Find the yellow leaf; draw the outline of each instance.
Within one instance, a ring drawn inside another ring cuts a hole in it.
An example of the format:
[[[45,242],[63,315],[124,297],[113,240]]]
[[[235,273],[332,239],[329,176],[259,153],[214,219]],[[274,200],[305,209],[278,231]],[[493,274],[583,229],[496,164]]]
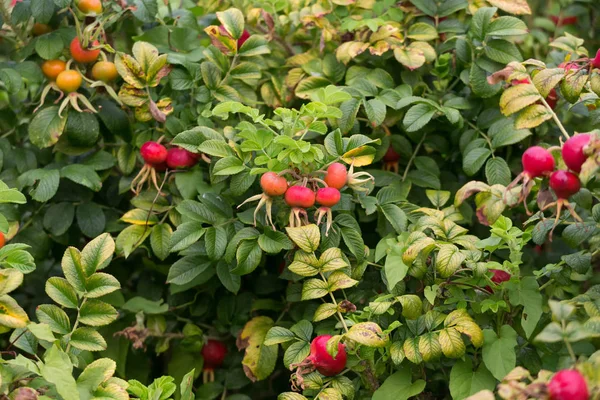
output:
[[[267,346],[263,344],[265,336],[274,323],[271,318],[260,316],[252,319],[245,325],[237,340],[237,346],[239,350],[245,349],[245,354],[242,363],[245,374],[250,380],[254,382],[265,379],[271,374],[274,369],[277,358],[278,349],[278,345]]]
[[[366,322],[353,325],[345,335],[349,339],[366,346],[371,347],[384,347],[388,341],[388,337],[382,331],[378,324],[371,322]]]
[[[531,15],[531,9],[528,4],[526,0],[487,0],[491,5],[497,7],[502,10],[509,13],[516,15]]]
[[[500,107],[501,111],[505,116],[509,116],[517,112],[541,99],[541,97],[534,85],[530,84],[517,84],[506,89],[501,96],[500,101]]]
[[[18,304],[13,298],[7,295],[2,295],[4,296],[0,296],[0,326],[11,328],[24,328],[29,320],[28,316],[22,308]]]
[[[536,127],[540,125],[547,120],[551,119],[552,115],[550,111],[544,106],[539,104],[533,104],[524,109],[516,118],[514,124],[516,129],[527,129]]]
[[[348,164],[352,164],[356,167],[360,167],[365,166],[371,164],[375,156],[376,152],[375,148],[368,146],[361,146],[356,148],[349,151],[342,155],[341,159]]]

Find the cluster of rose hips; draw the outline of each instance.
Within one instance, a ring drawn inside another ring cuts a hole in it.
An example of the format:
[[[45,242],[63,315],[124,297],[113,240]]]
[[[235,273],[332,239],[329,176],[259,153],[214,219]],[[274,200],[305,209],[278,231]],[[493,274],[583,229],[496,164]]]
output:
[[[556,221],[558,221],[562,207],[566,207],[574,218],[581,220],[569,203],[567,199],[580,191],[581,185],[578,174],[588,157],[585,150],[592,139],[591,134],[578,134],[568,139],[562,147],[561,151],[563,161],[569,170],[555,170],[555,159],[549,151],[539,146],[534,146],[527,149],[522,156],[523,171],[507,188],[507,192],[522,179],[523,185],[519,201],[523,201],[527,212],[526,199],[534,183],[535,178],[549,176],[549,185],[558,200],[543,206],[542,211],[553,206],[557,206]]]
[[[289,218],[289,227],[295,227],[308,224],[308,215],[306,209],[313,207],[316,203],[320,206],[317,210],[315,217],[318,225],[326,216],[326,235],[329,230],[333,221],[331,207],[335,206],[341,199],[340,189],[348,186],[356,190],[362,190],[361,185],[373,179],[371,175],[365,172],[354,173],[352,166],[348,171],[343,164],[336,162],[328,166],[323,180],[312,177],[302,177],[289,170],[283,171],[278,174],[274,172],[266,172],[261,176],[260,183],[263,193],[249,198],[238,207],[250,202],[259,201],[254,213],[254,220],[255,226],[258,211],[264,206],[266,210],[267,221],[275,231],[276,228],[272,219],[272,209],[273,199],[280,196],[284,196],[284,201],[292,209]],[[284,175],[291,174],[297,179],[295,184],[290,186]],[[318,187],[319,183],[325,187]]]
[[[144,183],[150,178],[156,189],[159,190],[156,173],[171,169],[173,170],[190,168],[197,164],[202,155],[190,152],[180,147],[172,147],[168,149],[159,142],[149,141],[142,145],[140,149],[140,154],[145,164],[138,174],[133,180],[131,184],[131,189],[136,194],[140,192]]]

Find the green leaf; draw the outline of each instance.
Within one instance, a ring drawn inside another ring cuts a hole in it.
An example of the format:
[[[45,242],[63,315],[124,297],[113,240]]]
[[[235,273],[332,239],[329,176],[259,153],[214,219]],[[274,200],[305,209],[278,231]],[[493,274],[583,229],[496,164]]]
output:
[[[149,227],[141,225],[131,225],[120,232],[116,239],[115,244],[117,254],[122,254],[126,258],[138,247],[143,243],[150,234],[151,230]]]
[[[15,69],[9,68],[2,68],[0,71],[0,80],[4,85],[8,93],[12,94],[16,94],[22,89],[23,85],[23,79],[19,73]]]
[[[88,299],[81,307],[79,311],[79,320],[81,324],[92,326],[102,326],[107,325],[115,321],[118,316],[118,313],[114,307],[102,301],[93,299]]]
[[[405,278],[408,271],[408,266],[404,263],[402,255],[403,255],[403,250],[399,245],[392,247],[386,258],[384,269],[384,273],[386,278],[387,286],[388,290],[391,292],[397,284]]]
[[[469,82],[471,87],[476,95],[483,98],[488,98],[493,96],[497,94],[502,88],[502,84],[498,83],[494,85],[490,85],[487,79],[486,71],[482,68],[481,68],[476,62],[472,63],[469,75]]]
[[[423,41],[427,41],[434,40],[438,38],[438,34],[435,27],[429,24],[422,22],[411,24],[408,30],[407,37],[414,40]]]
[[[386,115],[386,107],[384,103],[377,99],[371,99],[367,101],[363,101],[363,103],[366,115],[370,122],[372,127],[375,127],[381,125],[385,119]]]
[[[290,240],[284,233],[276,231],[271,230],[267,228],[264,233],[260,235],[258,239],[258,243],[262,250],[267,253],[273,254],[277,254],[284,250],[289,250],[293,249],[293,244]]]
[[[94,352],[97,351],[101,351],[106,349],[106,342],[102,336],[96,331],[92,328],[83,327],[81,328],[77,328],[71,335],[69,343],[74,347],[81,350]]]
[[[87,292],[84,297],[90,298],[94,298],[101,297],[105,295],[113,292],[120,289],[120,284],[118,280],[111,275],[104,273],[95,273],[88,278],[85,283]]]
[[[52,342],[56,340],[49,325],[44,323],[36,323],[30,322],[27,326],[28,330],[39,340],[42,340]]]
[[[179,285],[187,284],[210,267],[211,263],[201,257],[195,256],[187,256],[180,259],[173,264],[169,270],[167,279],[167,283],[171,283]]]
[[[492,158],[487,161],[485,168],[485,173],[488,184],[492,185],[499,184],[504,186],[508,186],[511,181],[511,173],[507,163],[503,158],[498,157],[496,158]]]
[[[233,156],[229,156],[221,159],[216,162],[213,168],[213,174],[217,176],[227,176],[236,174],[241,172],[246,169],[242,162],[239,158]]]
[[[310,343],[303,341],[298,341],[291,344],[286,350],[284,354],[283,361],[285,367],[289,368],[291,364],[296,364],[302,362],[310,353]]]
[[[493,20],[486,31],[486,36],[518,36],[527,34],[528,30],[526,24],[520,19],[515,17],[507,16],[503,16]]]
[[[84,235],[88,237],[95,237],[99,235],[103,232],[106,225],[106,217],[101,207],[95,203],[91,202],[86,202],[77,206],[76,213],[76,218],[79,228]]]
[[[67,118],[61,118],[58,114],[59,107],[56,106],[52,106],[38,111],[34,116],[28,128],[28,132],[30,140],[34,145],[40,148],[45,148],[53,145],[57,143],[65,128],[67,120]]]
[[[483,331],[484,336],[483,359],[487,368],[497,380],[502,380],[516,365],[516,355],[515,348],[517,345],[517,334],[511,326],[507,325],[503,325],[500,329],[499,336],[492,329],[487,329]]]
[[[401,369],[388,377],[383,383],[380,388],[375,391],[372,398],[374,400],[407,400],[421,393],[425,389],[426,383],[424,380],[420,379],[412,383],[412,376],[410,368],[401,368]]]
[[[486,161],[491,155],[491,151],[487,148],[474,148],[465,155],[463,159],[463,169],[467,175],[472,176],[476,174],[483,166]]]
[[[135,17],[141,21],[146,23],[150,23],[155,21],[155,17],[158,12],[158,7],[157,0],[134,0],[134,7],[132,12]]]
[[[404,116],[403,123],[408,133],[409,132],[414,132],[419,130],[425,126],[433,117],[436,111],[436,110],[427,104],[416,104],[409,109]]]
[[[407,230],[408,219],[405,213],[401,208],[394,204],[383,204],[380,209],[383,214],[394,229],[399,234]]]
[[[484,364],[482,363],[476,371],[473,369],[472,360],[468,357],[463,361],[458,361],[453,367],[450,374],[449,388],[453,399],[460,400],[465,399],[470,396],[483,390],[494,390],[496,385],[496,381],[492,374],[486,369]]]
[[[389,339],[386,334],[383,333],[379,325],[373,322],[364,322],[353,325],[345,335],[349,339],[366,346],[371,347],[384,347],[388,343]]]
[[[78,307],[78,301],[76,293],[73,288],[66,279],[58,277],[51,277],[46,281],[45,290],[48,296],[54,301],[63,307],[75,309]]]
[[[146,314],[153,315],[162,314],[166,313],[169,309],[169,305],[166,303],[163,304],[163,300],[152,301],[138,296],[139,297],[134,297],[127,301],[122,307],[123,310],[129,311],[133,313],[137,313],[141,311]]]
[[[562,342],[565,338],[565,335],[561,326],[556,322],[552,322],[543,328],[544,329],[535,337],[535,341],[550,343]]]
[[[270,49],[268,43],[265,37],[261,35],[253,35],[248,38],[238,50],[238,55],[242,57],[252,57],[264,54],[270,54]]]
[[[241,277],[232,273],[229,266],[226,262],[219,262],[217,265],[216,270],[218,278],[226,289],[233,293],[237,293],[241,286]]]
[[[68,247],[64,254],[61,263],[62,269],[66,279],[75,290],[81,293],[86,291],[85,285],[87,277],[88,276],[82,261],[81,253],[75,247]]]
[[[260,263],[262,258],[262,251],[256,240],[243,240],[236,252],[237,266],[231,272],[237,275],[245,275],[250,273],[256,269]]]
[[[111,378],[114,374],[116,370],[116,362],[108,358],[101,358],[90,363],[79,376],[77,380],[77,386],[82,396],[92,396],[92,393],[96,391],[101,384]]]
[[[521,319],[521,325],[527,337],[530,338],[535,329],[542,314],[542,309],[543,297],[539,290],[539,286],[535,277],[530,276],[528,277],[523,277],[518,284],[511,282],[507,283],[507,288],[509,292],[509,300],[512,305],[523,305],[524,308]]]
[[[61,168],[60,174],[62,178],[66,178],[74,182],[84,186],[94,191],[99,191],[102,187],[102,183],[99,176],[94,169],[86,165],[80,164],[74,164]]]
[[[480,7],[475,13],[471,22],[469,30],[469,34],[473,36],[477,39],[483,41],[486,35],[489,30],[489,26],[491,21],[497,10],[495,7]]]
[[[314,224],[304,226],[291,228],[292,227],[287,227],[286,230],[288,235],[293,242],[304,251],[309,253],[314,251],[318,249],[320,242],[320,231],[318,227]]]
[[[200,64],[203,79],[206,85],[210,89],[215,89],[219,87],[222,79],[221,72],[217,66],[213,63],[209,61],[206,61]]]
[[[414,295],[404,295],[397,298],[398,302],[402,305],[402,315],[407,319],[417,319],[422,313],[422,301],[418,296]]]
[[[326,303],[319,305],[315,311],[313,318],[313,321],[316,322],[326,319],[333,315],[337,312],[337,306],[334,304],[329,303]]]
[[[37,38],[35,42],[35,49],[37,54],[42,58],[46,60],[52,60],[58,58],[64,50],[64,42],[59,32],[51,32]]]
[[[65,399],[80,399],[75,380],[72,375],[73,366],[70,359],[69,355],[59,348],[59,346],[55,344],[44,354],[44,362],[40,370],[42,377],[47,381],[51,383],[56,387],[56,391]]]
[[[104,233],[91,241],[85,246],[81,253],[81,260],[85,270],[85,274],[89,276],[98,271],[107,267],[110,262],[115,251],[115,243],[112,237],[108,233]]]
[[[200,239],[204,234],[206,230],[202,226],[201,222],[185,222],[178,226],[176,230],[171,237],[170,243],[171,247],[170,251],[175,252],[183,250],[187,248]]]
[[[164,223],[153,226],[150,237],[151,245],[152,250],[155,256],[164,261],[169,255],[171,246],[170,240],[173,233],[171,225]]]
[[[268,346],[284,343],[297,339],[294,333],[288,329],[281,327],[276,326],[269,329],[265,337],[264,344]]]
[[[57,306],[48,304],[40,304],[36,309],[36,315],[39,321],[46,324],[50,327],[51,331],[59,334],[64,335],[68,334],[71,330],[71,326],[69,318],[65,312]]]

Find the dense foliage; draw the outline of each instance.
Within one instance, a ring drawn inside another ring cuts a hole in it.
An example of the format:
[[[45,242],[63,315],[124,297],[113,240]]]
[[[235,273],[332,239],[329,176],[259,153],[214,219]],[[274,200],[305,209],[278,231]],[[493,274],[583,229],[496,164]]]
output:
[[[467,399],[600,399],[600,129],[599,7],[594,0],[233,0],[229,1],[153,0],[0,0],[0,391],[2,399],[219,399],[340,400]]]

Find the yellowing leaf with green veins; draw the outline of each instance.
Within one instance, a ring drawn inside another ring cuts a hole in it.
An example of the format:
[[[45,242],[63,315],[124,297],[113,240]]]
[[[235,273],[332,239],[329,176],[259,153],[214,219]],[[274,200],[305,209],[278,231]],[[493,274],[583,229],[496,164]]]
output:
[[[309,279],[304,282],[302,290],[302,294],[301,299],[304,300],[310,300],[323,297],[329,293],[328,283],[319,279]]]
[[[431,332],[432,333],[427,333],[419,337],[419,350],[425,362],[436,359],[440,357],[442,353],[441,346],[439,342],[437,333]]]
[[[23,273],[17,270],[13,269],[4,269],[0,271],[0,295],[4,295],[11,292],[20,286],[23,281]]]
[[[153,225],[158,223],[158,217],[152,213],[147,210],[137,209],[132,209],[124,214],[121,218],[121,221],[131,224],[136,225]]]
[[[400,365],[404,359],[405,357],[404,351],[403,348],[403,343],[401,342],[393,342],[390,348],[390,355],[392,360],[395,365]]]
[[[458,270],[465,259],[465,255],[455,246],[450,244],[441,245],[436,258],[436,270],[442,278],[446,278],[451,276]]]
[[[407,240],[406,244],[408,246],[402,257],[403,261],[407,264],[411,264],[420,254],[428,254],[435,246],[435,240],[428,236],[422,232],[417,231],[412,233],[411,233]]]
[[[325,389],[321,391],[316,399],[321,400],[343,400],[342,394],[338,389],[332,388],[325,388]]]
[[[483,345],[484,339],[482,330],[476,322],[472,320],[464,321],[452,326],[457,330],[462,333],[468,336],[471,340],[472,344],[476,347],[480,347]]]
[[[337,248],[330,248],[321,254],[319,260],[320,268],[323,273],[334,271],[348,266],[347,262],[344,260],[343,255],[341,249]]]
[[[308,253],[314,252],[319,247],[320,241],[320,231],[318,227],[314,224],[298,227],[287,227],[286,230],[288,235],[293,242],[304,251]]]
[[[403,350],[406,358],[410,361],[415,364],[420,364],[423,360],[422,356],[419,351],[419,337],[411,338],[406,339],[403,345]]]
[[[439,337],[438,339],[443,353],[446,357],[451,358],[459,358],[463,356],[466,350],[465,345],[460,332],[453,328],[442,329],[439,333]]]
[[[382,331],[378,324],[371,322],[364,322],[353,325],[345,335],[348,338],[360,344],[370,347],[382,347],[386,345],[388,341],[388,337]]]
[[[577,71],[573,70],[569,71],[566,75],[560,86],[561,93],[569,103],[574,103],[578,101],[581,93],[589,77],[586,70],[582,69]]]
[[[369,44],[367,43],[355,41],[351,41],[340,44],[336,51],[336,56],[339,61],[346,64],[351,60],[369,48]]]
[[[11,328],[23,328],[26,326],[29,319],[26,313],[13,298],[7,295],[2,295],[0,298],[0,326]]]
[[[505,116],[509,116],[536,102],[541,99],[540,95],[535,86],[531,84],[517,84],[506,89],[500,97],[500,107],[501,111]]]
[[[564,78],[565,74],[565,70],[562,68],[551,68],[547,69],[544,69],[538,72],[533,78],[533,83],[536,87],[540,93],[543,98],[547,97],[553,88]]]
[[[403,65],[411,70],[417,69],[418,68],[425,64],[426,60],[425,56],[423,52],[417,49],[399,48],[399,47],[394,49],[394,55],[397,61]]]
[[[277,358],[278,350],[278,345],[267,346],[263,343],[267,333],[275,323],[271,318],[260,316],[253,319],[247,322],[239,336],[236,343],[239,350],[245,350],[245,354],[242,363],[244,371],[247,377],[253,382],[265,379],[271,374],[274,369]]]
[[[277,400],[308,400],[306,397],[298,393],[292,392],[285,392],[278,395]]]
[[[295,253],[294,260],[288,267],[290,271],[301,276],[307,277],[317,275],[319,272],[318,265],[319,267],[320,262],[312,252],[308,253],[301,250],[299,250]]]
[[[326,303],[319,305],[315,311],[313,318],[313,321],[316,322],[326,319],[333,315],[337,312],[337,307],[335,304],[329,303]]]
[[[422,300],[418,296],[414,295],[404,295],[397,298],[402,306],[402,314],[405,318],[410,319],[415,319],[419,317],[422,313]]]
[[[140,89],[144,89],[146,85],[146,75],[143,68],[137,60],[131,56],[124,53],[118,53],[115,58],[115,65],[119,74],[123,79],[126,82],[134,88]]]
[[[372,147],[368,146],[361,146],[347,152],[342,155],[341,159],[348,164],[354,164],[354,167],[360,167],[368,165],[372,163],[376,153],[376,149]]]
[[[533,104],[523,109],[515,119],[514,125],[516,129],[525,129],[534,128],[540,125],[544,122],[552,118],[552,113],[544,106],[540,104]]]
[[[532,12],[526,0],[487,0],[488,3],[506,12],[516,15],[530,15]]]
[[[329,292],[333,292],[337,290],[349,288],[359,283],[358,281],[351,278],[347,275],[341,271],[337,271],[332,273],[327,279],[327,282],[329,286]]]

